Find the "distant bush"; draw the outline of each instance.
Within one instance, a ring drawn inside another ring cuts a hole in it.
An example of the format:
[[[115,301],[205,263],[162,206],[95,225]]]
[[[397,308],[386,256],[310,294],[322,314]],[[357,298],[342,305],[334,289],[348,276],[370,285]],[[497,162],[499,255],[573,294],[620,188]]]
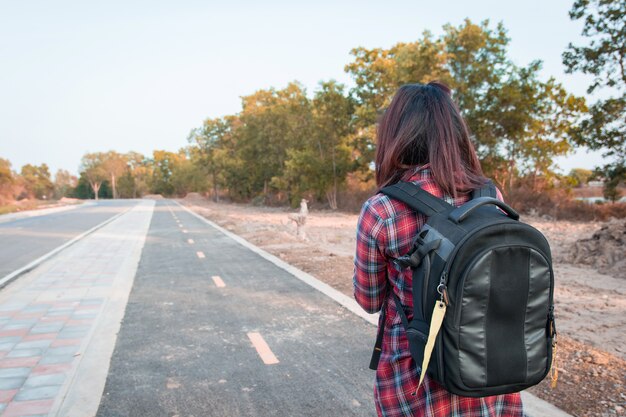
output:
[[[506,197],[507,202],[517,210],[522,213],[531,213],[543,216],[548,216],[556,220],[592,221],[593,220],[605,221],[612,217],[617,218],[626,218],[626,203],[611,203],[591,204],[587,202],[573,199],[570,190],[558,189],[559,188],[543,190],[539,192],[524,186],[521,186],[510,191]]]

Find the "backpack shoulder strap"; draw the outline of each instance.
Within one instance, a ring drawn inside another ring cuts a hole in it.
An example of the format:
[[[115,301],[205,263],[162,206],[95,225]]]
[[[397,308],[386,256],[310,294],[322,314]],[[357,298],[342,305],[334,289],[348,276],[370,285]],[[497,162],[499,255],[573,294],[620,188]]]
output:
[[[388,196],[403,202],[415,210],[429,217],[438,213],[442,213],[453,210],[455,208],[445,201],[431,194],[412,182],[400,182],[380,189],[382,193]]]
[[[482,197],[488,197],[497,198],[497,193],[496,188],[494,184],[491,180],[487,180],[487,182],[481,187],[473,190],[471,198],[474,199]]]

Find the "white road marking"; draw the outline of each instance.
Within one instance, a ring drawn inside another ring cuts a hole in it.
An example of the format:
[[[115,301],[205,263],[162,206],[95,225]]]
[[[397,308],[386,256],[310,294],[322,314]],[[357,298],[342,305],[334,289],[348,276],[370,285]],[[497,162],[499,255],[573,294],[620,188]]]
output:
[[[276,364],[280,362],[273,353],[263,338],[260,333],[254,332],[247,333],[250,340],[257,351],[263,362],[267,365]]]
[[[188,243],[190,244],[194,244],[194,240],[192,239],[188,239]]]
[[[189,232],[185,229],[183,229],[182,231],[183,233],[187,233]]]
[[[206,257],[205,256],[203,252],[199,251],[197,253],[198,258],[202,259]]]
[[[218,276],[212,276],[212,279],[217,287],[219,288],[223,288],[226,286],[223,280]]]

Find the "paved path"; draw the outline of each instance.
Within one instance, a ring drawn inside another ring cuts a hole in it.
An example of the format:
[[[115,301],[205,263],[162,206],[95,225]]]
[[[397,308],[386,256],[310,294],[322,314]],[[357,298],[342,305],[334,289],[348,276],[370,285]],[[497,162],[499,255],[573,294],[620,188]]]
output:
[[[130,289],[152,213],[153,201],[134,202],[136,207],[107,226],[75,244],[0,291],[0,414],[4,417],[33,415],[86,416],[90,407],[95,411],[104,382],[108,361]],[[58,410],[75,410],[76,406],[82,407],[78,412],[68,413]]]
[[[376,328],[313,287],[336,294],[313,278],[213,226],[170,201],[135,201],[133,209],[81,240],[0,291],[0,417],[35,416],[151,416],[374,416],[372,387],[373,373],[366,369]],[[565,415],[541,402],[548,408],[532,413],[533,417]],[[353,307],[344,297],[336,300]],[[528,404],[538,404],[532,396]]]
[[[372,326],[347,311],[325,296],[170,202],[158,202],[113,357],[98,416],[367,416],[372,416],[372,373],[366,370],[375,331]]]
[[[135,204],[132,200],[116,200],[114,201],[100,201],[70,209],[47,209],[30,213],[25,217],[0,222],[0,278],[24,266],[83,232],[110,218]]]

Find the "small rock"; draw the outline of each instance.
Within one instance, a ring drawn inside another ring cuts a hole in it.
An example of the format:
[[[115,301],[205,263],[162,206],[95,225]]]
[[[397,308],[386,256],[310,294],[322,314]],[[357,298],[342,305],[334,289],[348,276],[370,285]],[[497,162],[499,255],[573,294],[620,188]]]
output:
[[[605,365],[609,363],[609,359],[607,355],[602,354],[598,352],[593,352],[591,355],[592,361],[594,364],[601,365]]]

